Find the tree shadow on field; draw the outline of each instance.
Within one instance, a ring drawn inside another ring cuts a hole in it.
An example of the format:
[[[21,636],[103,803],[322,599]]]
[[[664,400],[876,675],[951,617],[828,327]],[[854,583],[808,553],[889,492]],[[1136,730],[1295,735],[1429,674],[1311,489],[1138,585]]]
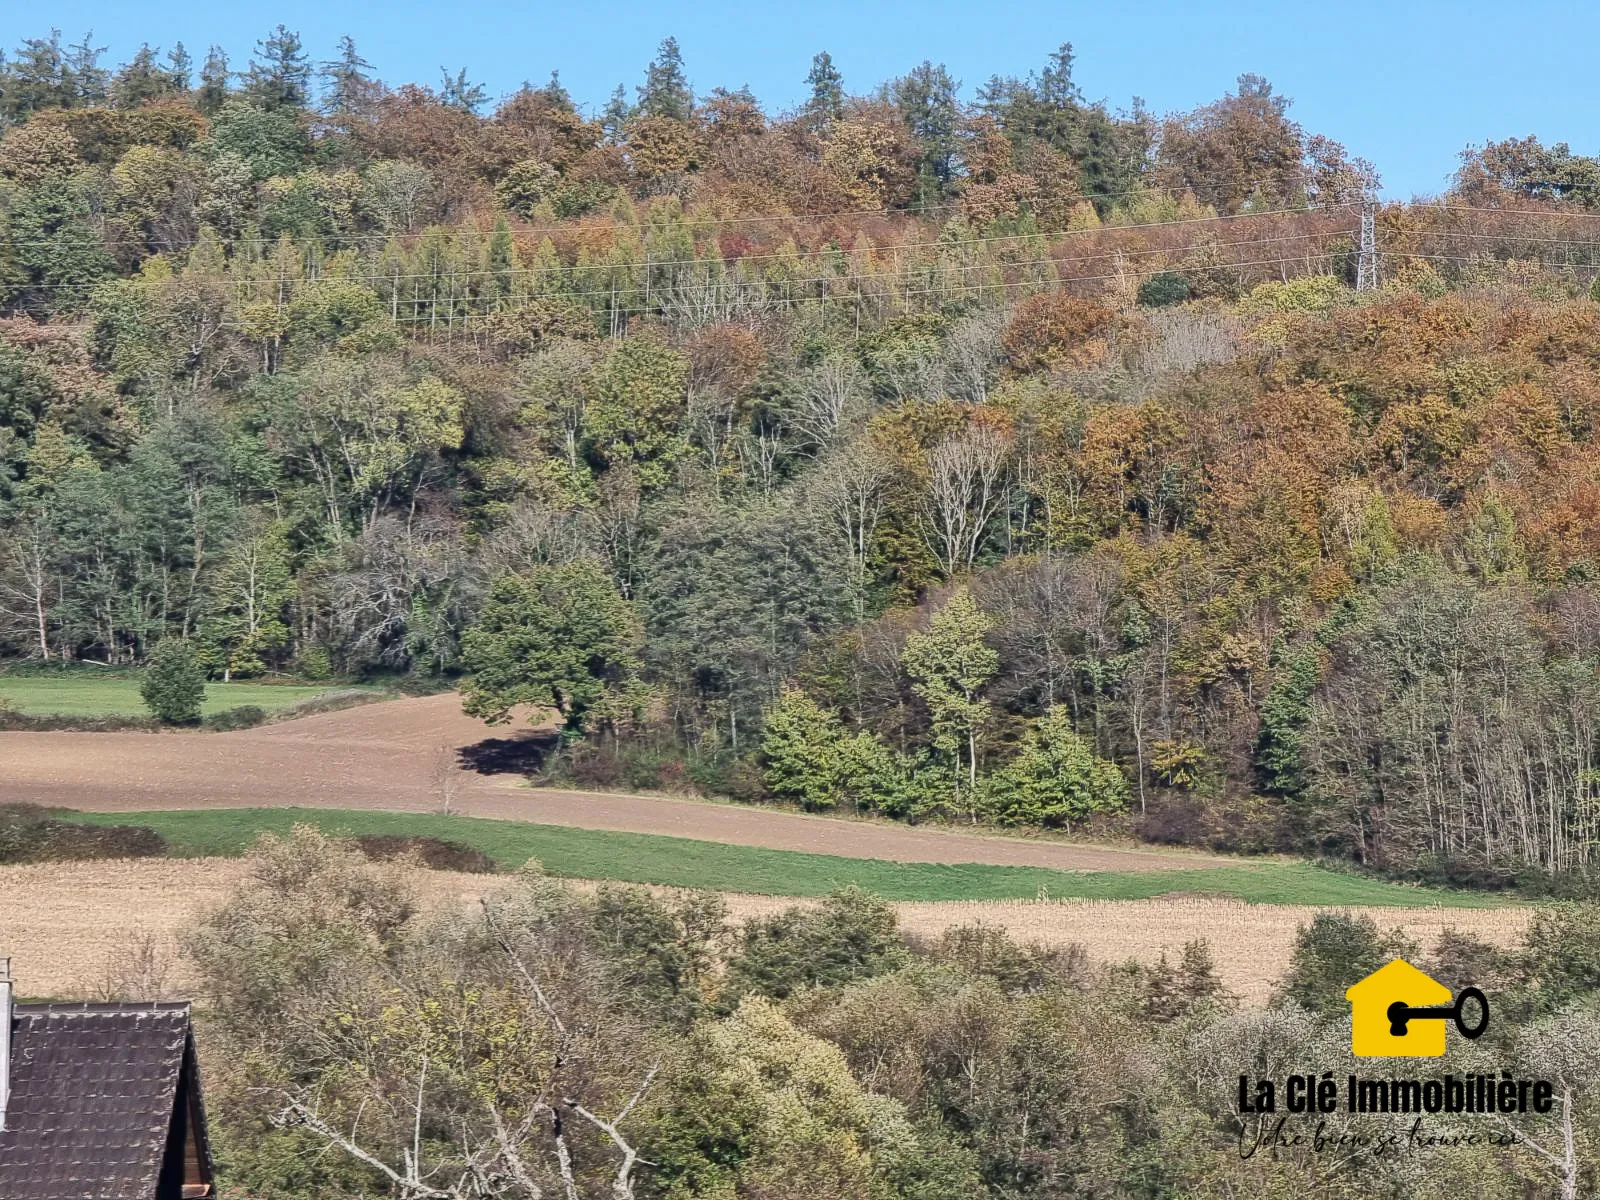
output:
[[[555,731],[528,730],[505,738],[490,738],[459,749],[457,759],[462,768],[483,775],[515,774],[531,775],[541,770],[548,758],[559,746],[559,734]]]

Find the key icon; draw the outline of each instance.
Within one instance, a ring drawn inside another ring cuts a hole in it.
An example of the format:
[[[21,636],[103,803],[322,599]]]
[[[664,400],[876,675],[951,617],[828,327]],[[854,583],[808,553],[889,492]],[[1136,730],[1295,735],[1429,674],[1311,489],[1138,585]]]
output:
[[[1483,991],[1471,986],[1461,989],[1451,1005],[1431,1006],[1410,1006],[1399,1000],[1387,1007],[1386,1015],[1390,1023],[1390,1036],[1405,1037],[1408,1031],[1408,1023],[1413,1020],[1452,1020],[1460,1034],[1469,1039],[1476,1039],[1486,1031],[1489,1021],[1489,1006]],[[1469,1026],[1464,1018],[1464,1002],[1470,999],[1476,1000],[1479,1012],[1476,1026]]]

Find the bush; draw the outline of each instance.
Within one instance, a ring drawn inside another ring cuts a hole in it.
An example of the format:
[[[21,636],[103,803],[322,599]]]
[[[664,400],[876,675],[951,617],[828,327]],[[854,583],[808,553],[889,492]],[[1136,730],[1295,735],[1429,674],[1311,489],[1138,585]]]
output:
[[[1397,929],[1381,935],[1372,918],[1326,911],[1317,913],[1309,925],[1300,926],[1288,971],[1280,989],[1280,998],[1293,1001],[1314,1012],[1337,1016],[1347,1011],[1346,989],[1396,957],[1415,960],[1418,948]]]
[[[1552,1011],[1591,995],[1600,985],[1600,906],[1578,902],[1562,902],[1537,909],[1524,936],[1520,967],[1531,994],[1532,1006],[1541,1011]]]
[[[228,709],[213,715],[205,720],[205,726],[210,729],[223,732],[250,728],[259,725],[265,721],[268,715],[265,709],[255,705],[244,705]]]
[[[606,791],[610,790],[686,792],[695,790],[694,773],[675,751],[644,744],[627,744],[603,747],[587,742],[573,746],[568,752],[552,757],[539,782],[552,785],[567,784],[589,790]]]
[[[687,769],[688,778],[698,792],[709,795],[722,795],[744,803],[757,803],[767,798],[760,766],[749,757],[733,758],[723,755],[701,757],[690,763]]]
[[[1137,302],[1144,307],[1164,307],[1184,303],[1191,298],[1192,291],[1188,281],[1181,273],[1166,271],[1154,275],[1142,281],[1137,294]]]
[[[205,691],[205,676],[194,650],[186,641],[167,639],[158,644],[140,689],[143,700],[154,716],[167,724],[196,724],[200,719]]]
[[[0,864],[18,864],[164,856],[168,848],[166,840],[153,830],[138,826],[116,825],[107,826],[82,824],[50,818],[47,810],[25,805],[13,805],[0,810]]]
[[[398,859],[415,858],[424,868],[482,874],[494,873],[498,869],[495,861],[485,852],[458,842],[429,836],[372,834],[356,836],[354,843],[369,861],[392,861]]]
[[[1010,939],[1004,929],[979,924],[947,928],[937,943],[922,951],[935,961],[952,965],[969,974],[992,979],[1007,993],[1013,995],[1039,991],[1054,985],[1081,987],[1090,976],[1089,958],[1083,947],[1075,943],[1057,948],[1036,943],[1022,945]]]
[[[819,909],[792,908],[771,917],[753,920],[745,924],[738,953],[729,961],[726,999],[731,1003],[745,993],[754,992],[773,999],[783,999],[805,986],[838,986],[891,971],[905,964],[909,955],[899,937],[896,911],[883,900],[853,886],[831,894]]]
[[[37,715],[20,713],[11,708],[0,706],[0,731],[65,731],[88,732],[152,731],[160,729],[160,723],[149,716],[117,716],[113,715],[85,716],[66,714],[43,714]]]

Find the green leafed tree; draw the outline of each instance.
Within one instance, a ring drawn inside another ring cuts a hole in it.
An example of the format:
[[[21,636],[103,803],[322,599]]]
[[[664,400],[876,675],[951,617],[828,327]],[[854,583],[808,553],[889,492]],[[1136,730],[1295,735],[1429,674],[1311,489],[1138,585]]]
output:
[[[236,675],[248,676],[263,673],[269,657],[287,645],[290,631],[283,617],[294,592],[288,544],[283,524],[252,516],[227,549],[211,583],[209,609],[201,624],[202,656],[207,666],[227,680]]]
[[[855,810],[896,811],[904,807],[908,788],[907,772],[891,750],[866,730],[848,737],[838,716],[798,689],[787,689],[766,715],[761,746],[764,783],[775,796],[795,801],[810,810],[834,809],[848,802]]]
[[[837,715],[822,707],[802,690],[787,689],[767,715],[761,746],[765,784],[774,795],[797,801],[810,810],[835,806],[842,759],[843,729]]]
[[[668,482],[668,468],[685,450],[680,428],[685,413],[688,364],[684,356],[655,337],[640,336],[620,342],[595,375],[594,396],[587,415],[587,435],[592,456],[605,466],[636,464],[641,483],[650,489]]]
[[[990,813],[1003,824],[1057,826],[1074,824],[1095,813],[1120,810],[1128,801],[1128,783],[1118,765],[1096,756],[1088,742],[1074,731],[1067,707],[1057,705],[1028,731],[1017,754],[986,782]]]
[[[1305,786],[1303,755],[1304,730],[1312,714],[1311,697],[1319,680],[1320,658],[1315,644],[1292,648],[1285,643],[1275,647],[1272,665],[1274,669],[1273,681],[1261,705],[1261,731],[1257,746],[1256,761],[1265,790],[1278,794],[1297,795]]]
[[[584,559],[503,577],[494,584],[476,624],[465,633],[462,658],[472,677],[463,689],[464,711],[495,724],[508,721],[512,707],[525,704],[559,713],[566,735],[580,735],[594,718],[609,725],[639,702],[639,655],[642,632],[636,615],[597,560]]]
[[[141,686],[141,696],[153,715],[167,724],[192,724],[200,719],[205,691],[205,674],[193,647],[186,641],[168,638],[157,646]]]
[[[1299,927],[1288,971],[1279,986],[1278,1001],[1292,1001],[1314,1012],[1337,1015],[1348,1012],[1345,990],[1395,957],[1415,959],[1418,948],[1397,929],[1382,934],[1371,917],[1331,911],[1318,912],[1309,924]]]
[[[946,604],[933,617],[927,631],[909,636],[901,662],[929,713],[934,749],[947,760],[957,781],[964,775],[969,802],[975,795],[978,783],[978,743],[991,709],[983,691],[998,671],[998,655],[984,640],[991,623],[971,597],[966,587],[957,589]]]
[[[92,228],[89,202],[78,185],[66,179],[50,178],[18,190],[11,202],[9,229],[15,250],[9,270],[0,276],[0,288],[9,290],[9,304],[42,314],[60,311],[77,312],[86,307],[95,286],[115,265]]]

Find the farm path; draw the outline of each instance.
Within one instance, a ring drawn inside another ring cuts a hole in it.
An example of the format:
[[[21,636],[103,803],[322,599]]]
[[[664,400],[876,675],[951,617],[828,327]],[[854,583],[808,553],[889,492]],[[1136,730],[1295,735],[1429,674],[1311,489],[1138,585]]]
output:
[[[408,812],[450,811],[469,816],[682,837],[731,844],[908,862],[1016,865],[1083,871],[1156,871],[1238,864],[1237,860],[1147,849],[1124,849],[850,820],[660,796],[520,788],[521,772],[536,760],[548,737],[525,727],[492,727],[462,713],[457,695],[445,694],[377,703],[229,733],[159,733],[0,732],[0,800],[101,811],[282,807],[369,809]]]

